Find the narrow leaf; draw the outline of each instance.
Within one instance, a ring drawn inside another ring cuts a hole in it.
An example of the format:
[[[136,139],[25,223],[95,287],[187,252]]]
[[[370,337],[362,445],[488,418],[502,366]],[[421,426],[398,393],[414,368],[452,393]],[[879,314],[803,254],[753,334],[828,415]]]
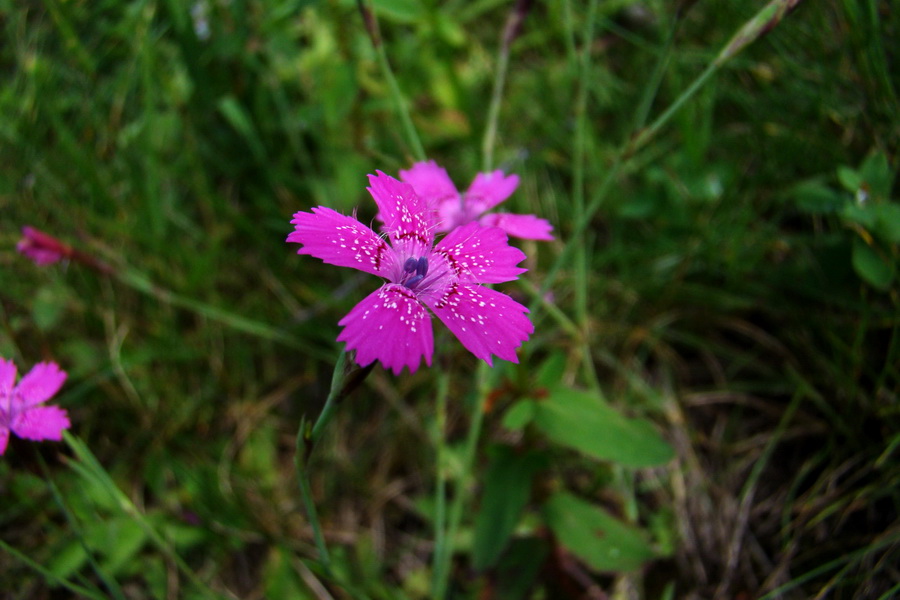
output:
[[[507,446],[495,446],[493,456],[487,471],[480,509],[476,517],[473,552],[473,566],[477,571],[493,566],[506,545],[530,496],[531,484],[534,475],[546,465],[546,455],[534,451],[522,454]]]

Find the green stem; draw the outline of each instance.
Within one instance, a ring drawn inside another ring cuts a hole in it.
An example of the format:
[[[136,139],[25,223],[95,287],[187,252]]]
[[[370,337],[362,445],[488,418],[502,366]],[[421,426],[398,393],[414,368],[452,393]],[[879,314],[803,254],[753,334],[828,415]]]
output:
[[[175,552],[167,541],[147,520],[143,514],[118,487],[87,446],[77,438],[65,430],[62,437],[78,458],[79,463],[72,463],[73,468],[84,476],[99,483],[122,512],[134,520],[141,528],[150,541],[168,558],[197,590],[206,596],[231,599],[231,595],[224,595],[214,591],[198,577],[182,558]]]
[[[449,384],[449,378],[445,372],[441,372],[438,378],[437,385],[435,437],[436,453],[435,515],[434,520],[435,535],[434,544],[432,594],[434,598],[440,598],[443,593],[441,578],[443,572],[441,562],[450,550],[448,546],[446,526],[446,440],[445,435],[447,415],[447,396]]]
[[[488,114],[487,124],[482,144],[483,161],[482,170],[489,173],[493,166],[493,154],[500,108],[509,60],[509,48],[506,44],[502,44],[498,55],[497,74],[494,83]]]
[[[423,161],[427,158],[423,147],[410,115],[408,104],[400,89],[395,77],[382,42],[378,21],[374,11],[366,0],[356,0],[363,19],[366,29],[376,53],[379,66],[387,83],[405,134],[413,155],[417,161]]]
[[[132,288],[161,302],[187,310],[236,330],[265,339],[278,342],[291,347],[299,349],[317,358],[324,358],[324,353],[319,349],[286,333],[280,329],[272,326],[175,293],[159,286],[154,283],[144,274],[131,269],[123,269],[116,273],[118,280]]]
[[[302,455],[302,449],[300,441],[302,437],[303,422],[301,422],[301,431],[298,435],[297,451],[295,455],[295,466],[297,470],[298,480],[301,496],[307,515],[308,520],[313,531],[313,538],[319,554],[319,562],[327,575],[332,576],[330,556],[322,531],[318,517],[309,482],[308,471],[299,465],[299,459],[296,458]]]
[[[597,0],[591,0],[584,25],[583,44],[579,65],[579,84],[575,107],[576,125],[573,152],[574,171],[573,176],[573,201],[576,220],[580,221],[584,218],[585,208],[585,163],[587,132],[587,104],[591,65],[591,53],[597,4]],[[594,388],[598,389],[598,383],[592,360],[590,346],[589,315],[587,298],[588,292],[588,285],[591,280],[589,270],[589,247],[583,230],[572,238],[576,246],[574,263],[577,274],[576,278],[575,295],[576,322],[580,329],[581,350],[584,374]]]
[[[488,172],[493,168],[493,154],[500,108],[508,70],[510,49],[513,41],[518,35],[532,4],[531,0],[518,0],[509,12],[501,37],[497,63],[497,74],[495,78],[488,113],[487,123],[482,144],[483,171]]]
[[[30,558],[0,539],[0,548],[22,562],[45,578],[49,582],[64,587],[78,596],[100,600],[106,600],[106,596],[98,590],[94,590],[82,587],[58,576]]]
[[[551,288],[562,267],[571,264],[570,257],[579,239],[603,203],[624,163],[632,159],[637,152],[652,139],[683,105],[731,58],[747,45],[770,30],[793,8],[798,4],[800,0],[773,0],[743,25],[708,66],[651,125],[637,132],[627,141],[621,145],[597,190],[581,217],[577,218],[569,240],[549,270],[541,288],[541,295]],[[534,309],[538,302],[533,302],[530,308]]]
[[[324,406],[315,424],[310,428],[305,419],[301,419],[296,438],[294,459],[301,496],[313,534],[314,540],[319,553],[319,563],[331,577],[330,556],[324,537],[312,494],[309,479],[309,471],[307,467],[310,454],[323,433],[325,427],[330,421],[344,390],[346,355],[346,351],[342,350],[337,358],[332,376],[330,390]]]
[[[446,594],[452,557],[453,544],[457,534],[468,496],[467,489],[473,467],[483,422],[485,405],[490,386],[491,367],[485,363],[481,363],[476,373],[477,387],[469,429],[464,448],[462,460],[462,471],[456,483],[455,492],[450,509],[446,537],[446,542],[441,549],[441,554],[434,559],[433,588],[432,597],[436,600],[442,600]]]
[[[47,484],[55,501],[62,511],[67,522],[74,532],[87,557],[88,561],[95,572],[114,598],[124,600],[124,593],[114,578],[108,575],[95,559],[93,550],[87,544],[81,526],[64,501],[56,485],[53,481],[46,463],[40,453],[35,451],[41,469]]]
[[[343,394],[344,388],[346,357],[346,351],[342,349],[335,363],[335,367],[332,375],[331,386],[325,405],[320,415],[312,429],[310,438],[313,444],[317,443],[323,432],[324,428],[331,419],[334,413],[338,401]]]

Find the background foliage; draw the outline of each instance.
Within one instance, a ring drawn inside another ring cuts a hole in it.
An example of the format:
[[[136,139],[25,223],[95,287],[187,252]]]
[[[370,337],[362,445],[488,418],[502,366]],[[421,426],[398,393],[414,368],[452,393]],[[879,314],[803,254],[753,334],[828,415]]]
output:
[[[369,221],[375,214],[364,188],[366,173],[407,168],[413,159],[355,1],[0,0],[0,212],[0,353],[21,365],[55,359],[71,374],[60,401],[103,469],[72,468],[78,453],[62,445],[13,442],[0,463],[1,540],[61,578],[100,585],[98,571],[112,575],[129,598],[191,597],[202,592],[134,516],[141,515],[205,586],[243,598],[428,597],[435,431],[435,370],[448,375],[447,474],[475,498],[459,532],[450,593],[490,598],[683,597],[886,598],[900,589],[898,265],[900,217],[895,176],[900,126],[897,87],[900,17],[887,1],[804,3],[777,27],[728,62],[648,144],[622,162],[609,190],[603,184],[629,138],[677,99],[758,7],[749,2],[600,2],[589,41],[582,37],[588,2],[536,2],[512,46],[495,160],[523,179],[507,210],[542,215],[556,226],[557,243],[521,243],[529,258],[524,283],[502,288],[534,308],[535,335],[521,351],[521,365],[499,365],[484,391],[472,386],[475,361],[448,335],[438,336],[435,368],[396,378],[378,368],[341,409],[310,465],[314,493],[334,559],[334,575],[321,572],[296,487],[292,452],[301,415],[315,416],[328,392],[339,320],[373,283],[301,256],[285,244],[291,213],[322,204]],[[464,188],[478,171],[500,37],[511,1],[375,1],[386,50],[427,152]],[[102,275],[75,263],[40,269],[13,251],[25,223],[47,231],[115,266],[117,276]],[[57,597],[61,588],[16,555],[2,552],[0,579],[21,598]],[[480,392],[489,398],[474,479],[458,471],[470,410]],[[550,269],[573,238],[581,249],[563,264],[544,304],[534,300]],[[581,238],[573,235],[583,202],[603,201]],[[586,523],[611,537],[584,536]]]

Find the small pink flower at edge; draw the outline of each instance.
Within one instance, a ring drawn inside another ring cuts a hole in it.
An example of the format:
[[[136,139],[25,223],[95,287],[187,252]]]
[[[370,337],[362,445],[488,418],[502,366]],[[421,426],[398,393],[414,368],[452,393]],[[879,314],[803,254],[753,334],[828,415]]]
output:
[[[499,227],[513,237],[536,240],[549,241],[554,239],[551,233],[553,228],[549,222],[534,215],[524,215],[505,213],[482,214],[506,200],[517,188],[519,181],[518,175],[507,176],[500,170],[478,174],[464,195],[460,195],[445,169],[433,161],[417,162],[408,170],[400,170],[400,178],[405,182],[411,184],[417,193],[426,200],[434,211],[440,232],[449,231],[456,227],[475,221],[486,227]]]
[[[68,375],[55,363],[45,362],[37,364],[15,385],[17,369],[13,362],[0,357],[0,455],[4,455],[8,442],[10,431],[23,439],[36,440],[62,440],[62,431],[70,427],[70,422],[65,410],[56,406],[40,406],[58,392]]]
[[[320,205],[309,212],[297,212],[291,222],[295,228],[286,241],[303,245],[297,253],[314,256],[329,264],[353,268],[382,277],[386,281],[381,287],[357,304],[339,323],[343,328],[337,339],[356,352],[356,361],[363,367],[377,360],[398,375],[406,366],[414,373],[423,358],[430,366],[433,353],[433,335],[429,310],[441,320],[471,353],[492,365],[492,356],[518,363],[515,351],[533,332],[533,326],[526,316],[528,309],[504,294],[481,285],[515,280],[525,269],[515,266],[526,257],[521,251],[508,245],[507,235],[498,228],[484,228],[474,223],[454,230],[435,245],[433,228],[426,204],[410,186],[382,173],[369,176],[370,186],[368,190],[377,204],[388,241],[357,220]]]
[[[72,256],[72,249],[52,236],[30,226],[26,226],[21,229],[23,237],[17,244],[16,248],[18,252],[29,258],[39,265],[48,265]]]

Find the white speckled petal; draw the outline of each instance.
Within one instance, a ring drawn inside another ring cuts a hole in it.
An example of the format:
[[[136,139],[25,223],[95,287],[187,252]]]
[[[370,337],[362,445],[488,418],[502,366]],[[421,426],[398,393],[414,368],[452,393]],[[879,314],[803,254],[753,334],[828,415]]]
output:
[[[456,228],[443,238],[434,249],[434,254],[443,257],[459,280],[468,283],[499,283],[514,280],[527,269],[515,266],[527,257],[522,251],[509,245],[506,233],[499,228],[484,228],[475,222]]]
[[[367,188],[379,208],[379,217],[384,223],[384,231],[388,233],[392,246],[403,260],[409,257],[417,258],[426,254],[432,247],[434,235],[429,209],[424,200],[419,197],[411,185],[402,182],[377,170],[377,175],[369,175],[370,187]]]
[[[354,268],[368,273],[384,276],[391,273],[395,258],[395,254],[388,244],[372,230],[355,219],[344,215],[325,207],[314,207],[311,213],[297,212],[291,222],[296,228],[288,237],[286,241],[303,244],[298,254],[311,255],[333,265]]]
[[[492,365],[492,354],[517,364],[518,360],[515,351],[535,330],[527,315],[528,309],[504,294],[486,287],[454,283],[448,287],[440,298],[427,298],[428,305],[439,319],[444,323],[466,348],[478,358]]]
[[[346,343],[348,350],[356,350],[356,361],[363,367],[377,360],[397,375],[407,366],[411,372],[416,372],[423,356],[427,365],[431,365],[433,350],[433,336],[430,315],[413,291],[399,284],[387,284],[368,296],[355,306],[338,324],[344,327],[336,340]]]

